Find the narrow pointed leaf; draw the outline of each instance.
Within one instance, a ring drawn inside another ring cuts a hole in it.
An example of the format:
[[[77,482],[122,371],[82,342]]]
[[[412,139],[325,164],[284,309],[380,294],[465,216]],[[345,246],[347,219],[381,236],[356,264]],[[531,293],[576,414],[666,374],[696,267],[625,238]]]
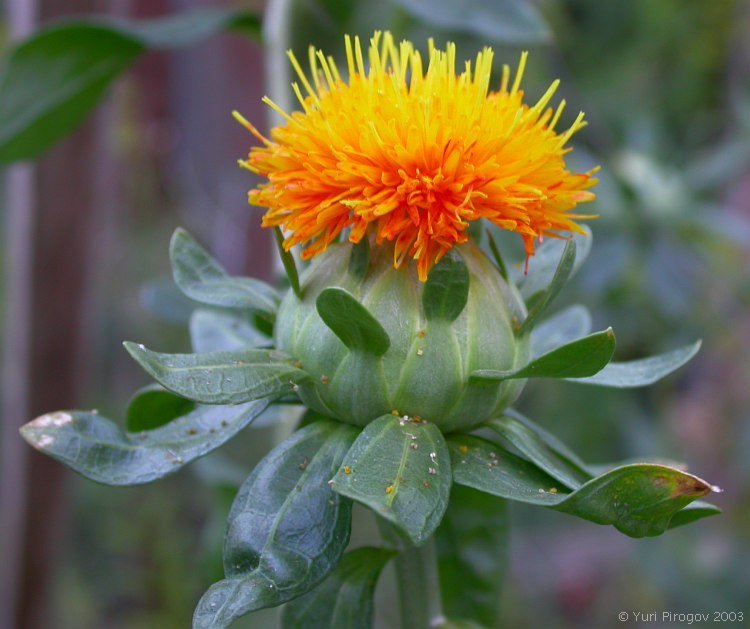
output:
[[[207,404],[237,404],[260,398],[274,398],[293,393],[295,385],[309,377],[305,372],[293,366],[285,355],[277,351],[260,349],[231,352],[214,352],[199,354],[168,354],[153,352],[142,345],[126,342],[125,347],[134,359],[158,382],[167,389],[188,399]]]
[[[361,241],[353,246],[348,268],[350,275],[359,280],[363,280],[369,267],[370,255],[370,243],[368,237],[364,237]]]
[[[533,378],[574,378],[594,375],[608,364],[614,352],[616,341],[612,328],[595,333],[559,347],[535,359],[519,369],[507,371],[487,370],[477,370],[471,373],[471,378],[494,380],[499,380]]]
[[[499,435],[504,442],[513,448],[539,468],[571,489],[576,489],[592,477],[588,472],[573,464],[558,454],[554,449],[549,447],[539,435],[524,424],[509,416],[502,417],[490,420],[485,425]]]
[[[291,288],[297,297],[301,297],[299,275],[294,258],[291,252],[286,250],[283,245],[284,237],[280,227],[275,227],[274,231],[277,248]]]
[[[291,601],[282,609],[282,629],[370,629],[373,625],[373,597],[379,575],[389,560],[395,555],[394,551],[379,548],[365,547],[351,551],[344,556],[336,569],[316,588],[304,595]]]
[[[211,305],[235,308],[249,308],[270,319],[275,317],[279,299],[275,289],[260,280],[251,278],[230,276],[217,261],[212,258],[205,249],[198,244],[189,233],[179,227],[173,234],[170,244],[170,257],[175,283],[187,296],[199,302]]]
[[[38,450],[52,457],[89,479],[109,485],[136,485],[151,482],[176,471],[191,461],[206,454],[219,447],[262,413],[267,405],[265,399],[235,406],[200,406],[186,415],[174,420],[162,427],[144,432],[125,432],[116,424],[93,411],[62,411],[41,416],[21,428],[21,434],[26,441]]]
[[[236,619],[254,610],[275,606],[308,592],[325,578],[338,564],[348,542],[351,522],[351,502],[332,491],[328,483],[356,435],[356,428],[335,422],[318,421],[294,433],[266,456],[242,485],[230,512],[224,546],[225,579],[212,585],[202,597],[195,611],[193,625],[195,629],[227,627]]]
[[[197,353],[236,351],[267,346],[272,342],[267,336],[260,332],[245,319],[230,313],[211,310],[198,309],[194,311],[190,318],[189,326],[192,348]]]
[[[450,503],[436,534],[441,596],[444,612],[449,617],[471,620],[487,627],[498,627],[500,616],[500,600],[508,558],[508,526],[507,503],[502,499],[456,484],[451,489]]]
[[[689,524],[703,518],[721,514],[722,510],[714,505],[698,500],[696,500],[681,510],[674,514],[669,524],[670,529],[675,528]]]
[[[498,445],[477,437],[466,435],[455,435],[448,438],[453,464],[453,476],[455,483],[477,489],[496,496],[552,508],[600,524],[610,524],[631,537],[656,536],[673,526],[677,526],[714,513],[710,508],[700,509],[695,513],[682,512],[691,502],[711,492],[713,488],[703,480],[680,470],[662,465],[646,464],[625,465],[611,470],[586,482],[573,492],[529,462],[517,457]]]
[[[522,290],[522,294],[526,299],[528,310],[528,315],[521,325],[519,335],[530,331],[538,320],[565,285],[572,274],[576,256],[576,242],[571,238],[565,242],[559,262],[549,283],[544,289],[529,296]]]
[[[488,238],[488,244],[494,261],[502,277],[507,281],[509,278],[507,268],[491,231],[488,229],[486,231]]]
[[[590,313],[584,306],[576,304],[566,308],[538,324],[532,331],[530,336],[531,350],[531,358],[537,358],[561,346],[590,334],[592,327],[592,321]]]
[[[482,438],[468,435],[457,434],[447,437],[452,461],[454,482],[501,498],[545,506],[553,506],[559,502],[558,494],[570,491],[555,479],[544,472],[532,463],[513,454],[501,446]]]
[[[571,278],[578,270],[589,255],[593,239],[589,226],[581,225],[584,234],[574,234],[567,238],[548,238],[537,248],[534,256],[529,260],[528,273],[526,274],[513,268],[509,269],[512,278],[520,290],[522,295],[527,302],[535,296],[544,292],[550,284],[559,266],[563,253],[568,241],[572,240],[575,244],[575,260],[570,274]]]
[[[320,293],[316,301],[317,311],[324,322],[348,348],[354,351],[360,351],[378,356],[383,355],[390,346],[390,339],[380,323],[375,319],[371,313],[348,292],[341,288],[327,288]]]
[[[468,270],[460,253],[454,249],[450,249],[443,257],[430,271],[422,295],[422,300],[425,316],[428,320],[441,319],[449,322],[454,320],[461,314],[468,300],[469,284],[470,280]]]
[[[389,415],[385,415],[367,425],[355,442],[334,478],[333,488],[338,493],[354,499],[368,506],[403,530],[414,544],[418,545],[425,541],[436,529],[447,506],[451,483],[450,460],[448,451],[440,430],[432,423],[411,421]]]
[[[509,408],[504,411],[505,420],[513,420],[522,425],[539,439],[543,442],[544,446],[554,453],[558,457],[565,462],[571,467],[587,475],[588,479],[599,473],[595,470],[595,466],[585,463],[582,459],[558,438],[514,409]],[[615,466],[610,466],[600,471],[605,471]],[[638,462],[645,462],[641,460]]]
[[[126,414],[126,425],[129,432],[137,432],[154,429],[164,425],[177,418],[187,414],[195,409],[195,402],[178,396],[158,385],[148,385],[137,392],[130,401]]]
[[[193,44],[224,30],[239,29],[257,34],[259,30],[258,19],[248,13],[228,10],[202,10],[151,20],[77,19],[57,22],[33,34],[14,48],[4,59],[3,77],[0,81],[0,163],[33,158],[71,132],[100,100],[111,83],[134,63],[149,48],[171,48]]]
[[[700,350],[701,340],[696,343],[662,354],[642,359],[623,362],[611,362],[596,374],[585,378],[571,378],[571,381],[583,384],[603,386],[618,388],[630,388],[646,386],[654,383],[672,373],[688,362]]]

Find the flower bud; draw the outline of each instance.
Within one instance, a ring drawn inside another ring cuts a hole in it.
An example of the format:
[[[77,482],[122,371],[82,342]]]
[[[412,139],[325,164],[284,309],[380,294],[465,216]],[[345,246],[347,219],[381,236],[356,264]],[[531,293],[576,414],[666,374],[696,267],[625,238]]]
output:
[[[478,369],[511,370],[528,361],[528,338],[517,338],[513,326],[526,315],[525,306],[514,285],[508,283],[480,249],[470,241],[456,248],[468,272],[468,295],[465,306],[455,318],[426,316],[423,295],[430,285],[420,282],[413,262],[394,269],[392,246],[375,246],[365,268],[354,273],[356,250],[350,243],[335,244],[315,258],[301,278],[301,300],[291,289],[280,305],[275,332],[276,347],[291,355],[313,379],[299,386],[299,395],[305,405],[338,420],[362,426],[386,413],[434,422],[444,432],[471,428],[496,415],[516,399],[524,385],[524,380],[491,381],[470,379],[470,374]],[[320,292],[331,287],[344,288],[372,314],[390,338],[389,348],[381,355],[346,346],[322,319],[315,305]]]

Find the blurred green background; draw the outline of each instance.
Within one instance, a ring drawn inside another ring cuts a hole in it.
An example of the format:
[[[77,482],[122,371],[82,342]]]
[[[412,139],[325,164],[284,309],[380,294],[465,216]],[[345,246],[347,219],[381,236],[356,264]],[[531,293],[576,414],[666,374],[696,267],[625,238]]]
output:
[[[165,31],[112,83],[104,99],[69,136],[35,160],[5,165],[1,178],[3,371],[2,461],[3,613],[9,627],[110,628],[186,627],[200,593],[220,575],[221,534],[235,486],[254,464],[294,423],[293,411],[275,425],[254,426],[220,451],[163,482],[133,490],[99,487],[32,453],[15,432],[21,423],[52,408],[97,408],[110,417],[122,417],[130,393],[148,380],[121,350],[121,339],[134,339],[166,352],[188,350],[186,324],[190,306],[169,288],[167,243],[174,226],[188,226],[232,272],[271,278],[278,274],[268,234],[259,230],[259,211],[246,206],[246,190],[255,183],[235,165],[254,141],[229,115],[236,108],[260,126],[269,118],[260,96],[288,99],[285,48],[290,46],[305,58],[308,42],[340,55],[344,32],[367,37],[377,27],[424,45],[427,38],[457,41],[459,58],[471,58],[483,45],[493,45],[498,63],[515,64],[522,49],[532,52],[524,87],[532,102],[558,77],[570,120],[582,108],[591,124],[574,138],[573,169],[601,164],[592,255],[557,305],[582,302],[594,313],[595,330],[612,324],[618,336],[617,359],[637,358],[703,338],[702,353],[677,374],[646,390],[617,391],[546,381],[529,384],[518,408],[596,464],[645,455],[685,461],[691,470],[726,490],[714,500],[725,514],[653,539],[632,540],[614,530],[514,503],[510,570],[504,594],[506,627],[579,628],[621,626],[617,612],[750,612],[750,366],[746,340],[750,334],[750,4],[736,0],[633,0],[624,3],[587,0],[385,0],[381,2],[314,0],[229,5],[196,0],[4,1],[1,40],[8,47],[51,20],[82,13],[121,20],[146,19],[209,7],[234,9],[263,18],[266,39],[220,26],[201,30]],[[381,627],[397,626],[389,572],[378,590],[377,620]],[[358,512],[353,543],[377,543],[374,524]],[[273,627],[276,611],[254,613],[237,626]],[[51,52],[44,70],[26,77],[55,81],[56,58]],[[504,238],[506,256],[522,257],[517,239]],[[13,92],[1,88],[0,112],[8,110]]]

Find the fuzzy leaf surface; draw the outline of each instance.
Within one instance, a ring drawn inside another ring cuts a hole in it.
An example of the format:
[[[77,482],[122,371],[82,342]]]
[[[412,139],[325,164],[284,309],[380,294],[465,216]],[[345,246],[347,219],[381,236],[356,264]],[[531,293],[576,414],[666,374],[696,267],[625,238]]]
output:
[[[125,347],[134,359],[158,382],[167,389],[185,398],[207,404],[238,404],[261,398],[274,398],[293,393],[295,384],[309,378],[305,372],[293,366],[285,355],[274,350],[254,349],[232,352],[212,352],[200,354],[165,354],[152,351],[139,344],[125,342]]]
[[[335,422],[318,421],[296,432],[275,448],[261,461],[240,488],[229,515],[224,545],[224,579],[212,585],[202,597],[195,611],[193,625],[195,629],[226,627],[239,617],[255,610],[278,605],[308,592],[330,574],[338,564],[349,539],[351,520],[351,502],[332,491],[328,483],[356,435],[356,428]]]
[[[218,262],[184,229],[178,228],[174,233],[170,242],[170,258],[175,284],[190,298],[201,303],[217,306],[235,308],[246,308],[257,312],[271,321],[275,316],[279,301],[278,293],[265,282],[252,278],[230,276]]]
[[[712,507],[681,513],[691,502],[711,492],[714,488],[700,478],[668,466],[652,464],[629,464],[612,469],[586,482],[574,491],[569,490],[527,461],[516,457],[500,446],[480,438],[466,435],[455,435],[449,441],[453,462],[455,483],[471,487],[497,496],[549,507],[600,524],[609,524],[631,537],[656,536],[673,527],[716,513]]]
[[[672,373],[684,365],[696,355],[701,346],[701,340],[696,343],[679,348],[670,352],[641,359],[622,362],[611,362],[596,374],[583,378],[570,378],[572,382],[584,384],[620,388],[633,388],[651,385]]]
[[[222,445],[261,414],[268,404],[265,399],[235,406],[201,406],[159,428],[142,432],[125,432],[117,424],[93,411],[62,411],[44,415],[20,428],[22,437],[36,449],[54,458],[90,480],[109,485],[137,485],[154,481],[178,470],[191,461],[208,453]]]
[[[447,506],[451,483],[450,458],[445,441],[439,429],[433,423],[408,421],[392,415],[384,415],[367,425],[357,439],[334,477],[333,489],[340,494],[361,502],[403,530],[414,544],[419,545],[435,531]]]
[[[615,350],[616,340],[612,328],[604,330],[576,340],[556,348],[545,354],[534,359],[521,368],[508,371],[486,370],[477,370],[471,373],[471,378],[491,380],[523,379],[528,378],[579,378],[591,376],[602,370],[610,361]]]

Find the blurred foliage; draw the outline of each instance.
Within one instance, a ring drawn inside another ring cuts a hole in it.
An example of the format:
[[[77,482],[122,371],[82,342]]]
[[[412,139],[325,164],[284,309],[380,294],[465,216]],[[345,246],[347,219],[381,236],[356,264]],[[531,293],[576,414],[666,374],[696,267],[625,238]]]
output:
[[[649,347],[662,352],[703,336],[703,351],[692,365],[651,389],[628,393],[548,381],[529,384],[520,409],[597,462],[661,453],[686,461],[726,487],[725,516],[651,540],[634,541],[560,515],[522,507],[512,509],[515,535],[510,576],[503,595],[506,623],[514,627],[596,627],[613,625],[617,610],[750,611],[747,593],[750,589],[750,473],[746,453],[750,445],[747,350],[737,341],[747,336],[750,287],[747,273],[750,230],[740,191],[750,169],[750,73],[747,62],[750,18],[741,0],[637,0],[605,3],[594,0],[548,0],[532,5],[520,0],[492,3],[478,22],[469,2],[434,1],[427,12],[418,0],[363,1],[295,0],[292,23],[293,47],[302,60],[310,43],[337,51],[344,31],[367,37],[374,28],[389,28],[398,36],[456,40],[460,54],[468,58],[485,43],[494,45],[499,62],[515,63],[521,46],[533,46],[528,93],[559,75],[570,110],[585,109],[591,126],[575,137],[574,169],[602,164],[592,254],[558,306],[581,301],[593,311],[595,330],[612,324],[618,336],[617,360],[640,358]],[[263,427],[249,430],[226,449],[162,485],[114,492],[88,483],[78,483],[71,539],[58,568],[56,611],[60,627],[184,627],[204,584],[221,576],[218,542],[235,484],[279,435]],[[167,323],[153,323],[121,296],[110,295],[110,316],[100,345],[114,348],[135,329],[174,348],[165,333],[187,341]],[[171,228],[167,216],[130,225],[128,245],[143,253],[123,281],[133,285],[152,275]],[[103,368],[91,388],[106,410],[125,407],[122,380],[102,357]],[[184,306],[152,287],[143,296],[152,310],[169,310],[168,319],[182,319]],[[520,263],[521,251],[516,240],[500,234],[502,254]],[[274,626],[275,612],[263,612],[240,626]],[[514,23],[512,38],[497,29]],[[354,543],[373,543],[366,533]]]

